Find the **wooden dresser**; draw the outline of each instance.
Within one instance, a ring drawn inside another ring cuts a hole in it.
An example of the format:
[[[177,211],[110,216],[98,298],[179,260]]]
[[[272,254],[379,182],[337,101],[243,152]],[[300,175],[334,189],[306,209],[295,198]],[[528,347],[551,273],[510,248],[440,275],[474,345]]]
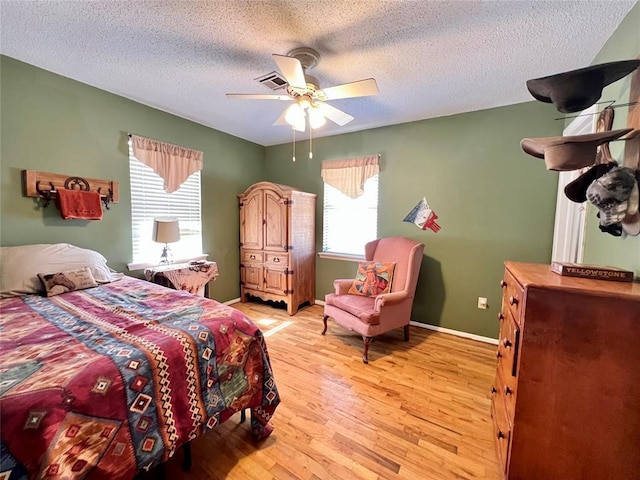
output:
[[[315,304],[315,209],[316,195],[304,192],[288,186],[267,182],[260,182],[249,187],[244,193],[239,195],[240,217],[240,243],[241,297],[242,302],[246,302],[249,294],[264,300],[283,301],[287,304],[287,312],[291,315],[296,313],[300,305],[306,302]]]
[[[497,372],[492,391],[491,411],[498,459],[503,478],[545,480],[640,479],[640,284],[572,278],[552,273],[548,265],[505,262],[502,307],[499,315],[500,329]]]

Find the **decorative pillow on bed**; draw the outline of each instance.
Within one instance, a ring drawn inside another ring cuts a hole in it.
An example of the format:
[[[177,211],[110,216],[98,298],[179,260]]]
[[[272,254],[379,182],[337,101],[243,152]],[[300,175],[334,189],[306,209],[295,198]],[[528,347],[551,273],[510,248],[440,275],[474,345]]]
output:
[[[350,294],[366,296],[374,296],[390,292],[395,266],[394,262],[383,263],[369,262],[360,262],[357,270],[356,277],[348,292]]]
[[[80,269],[66,271],[46,274],[40,273],[38,275],[44,287],[47,296],[52,296],[67,292],[99,286],[93,276],[89,267],[85,267]]]
[[[0,247],[0,298],[43,292],[43,286],[38,276],[38,272],[60,272],[88,267],[95,281],[99,283],[107,283],[122,278],[123,274],[111,270],[107,265],[105,257],[95,251],[64,243],[57,244],[45,244],[5,247]]]

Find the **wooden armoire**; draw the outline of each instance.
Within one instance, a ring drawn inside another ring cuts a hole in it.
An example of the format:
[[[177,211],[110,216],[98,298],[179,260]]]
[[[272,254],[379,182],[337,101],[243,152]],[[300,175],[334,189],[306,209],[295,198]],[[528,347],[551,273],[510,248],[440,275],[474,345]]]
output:
[[[295,314],[301,305],[307,302],[313,306],[315,298],[315,210],[316,194],[301,191],[293,187],[267,182],[259,182],[248,188],[243,194],[239,194],[240,226],[240,261],[241,301],[246,302],[250,295],[264,300],[285,301],[289,315]]]
[[[640,284],[567,277],[551,272],[549,265],[505,262],[502,308],[499,314],[500,335],[497,353],[498,366],[492,392],[491,410],[501,478],[512,480],[542,479],[547,480],[631,480],[640,478]]]

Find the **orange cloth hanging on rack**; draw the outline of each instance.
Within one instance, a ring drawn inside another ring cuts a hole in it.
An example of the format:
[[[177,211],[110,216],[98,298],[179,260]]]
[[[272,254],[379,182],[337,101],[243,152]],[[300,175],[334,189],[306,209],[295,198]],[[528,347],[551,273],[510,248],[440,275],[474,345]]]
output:
[[[66,189],[57,189],[56,204],[60,211],[63,219],[101,220],[103,217],[103,212],[100,194],[96,192]]]

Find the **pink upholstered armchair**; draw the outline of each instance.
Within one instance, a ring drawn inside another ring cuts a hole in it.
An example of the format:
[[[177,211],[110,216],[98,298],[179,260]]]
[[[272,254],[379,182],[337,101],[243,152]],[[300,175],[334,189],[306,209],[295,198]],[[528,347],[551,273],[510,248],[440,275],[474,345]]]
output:
[[[404,327],[404,341],[409,341],[409,326],[411,311],[424,249],[424,244],[402,237],[392,237],[375,240],[365,245],[365,260],[381,263],[395,262],[395,270],[390,293],[369,297],[347,293],[354,279],[338,279],[334,281],[335,293],[327,294],[325,298],[323,336],[326,332],[328,316],[341,325],[363,335],[364,345],[363,362],[368,364],[368,350],[373,337],[393,329]]]

